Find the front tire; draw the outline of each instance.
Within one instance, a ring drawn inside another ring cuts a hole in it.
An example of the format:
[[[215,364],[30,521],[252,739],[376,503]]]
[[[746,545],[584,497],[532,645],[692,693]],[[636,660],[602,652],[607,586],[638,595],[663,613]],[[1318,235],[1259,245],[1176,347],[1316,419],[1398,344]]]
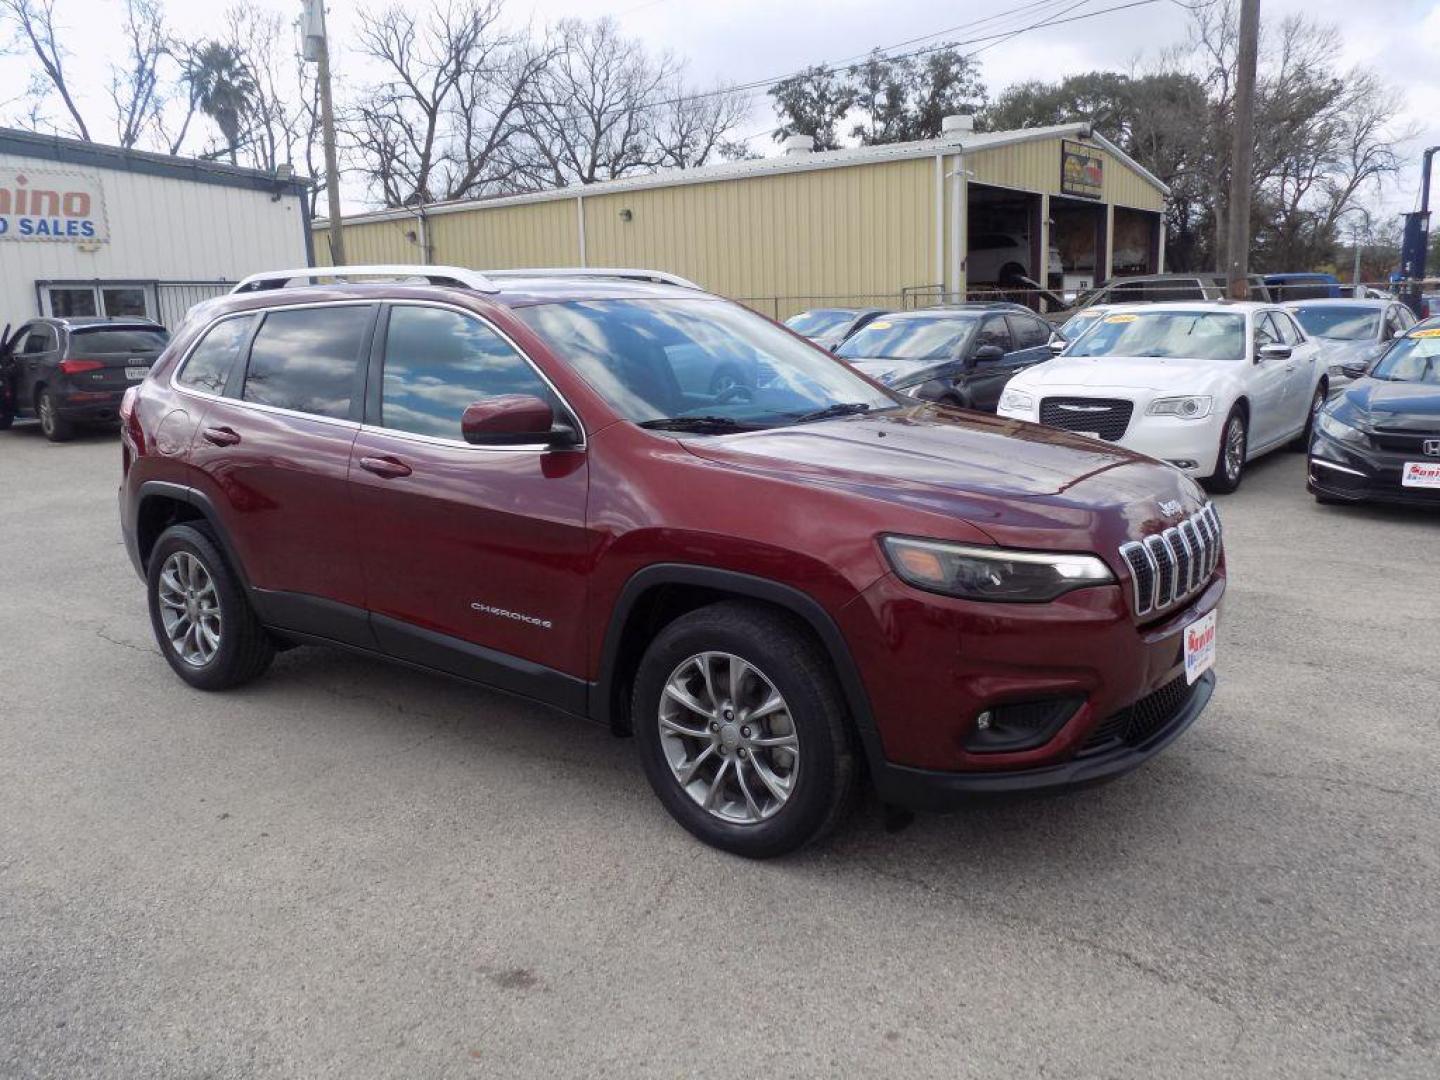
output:
[[[1215,470],[1204,482],[1205,487],[1213,493],[1228,494],[1237,490],[1243,478],[1248,440],[1248,422],[1243,410],[1237,407],[1231,411],[1222,429]]]
[[[36,406],[42,432],[49,441],[58,443],[68,441],[73,438],[75,431],[73,422],[59,415],[52,391],[48,387],[41,390],[37,398]]]
[[[664,806],[683,827],[708,844],[745,857],[764,858],[788,853],[822,837],[844,816],[857,790],[859,771],[846,722],[844,706],[827,657],[809,635],[786,615],[756,604],[725,601],[690,612],[665,627],[648,647],[636,676],[631,717],[647,779]]]
[[[1323,378],[1317,385],[1310,406],[1305,425],[1300,435],[1290,445],[1290,449],[1299,452],[1307,452],[1311,442],[1317,415],[1325,403],[1328,397],[1328,385]]]
[[[191,686],[203,690],[229,689],[255,679],[267,669],[274,657],[274,645],[256,617],[239,582],[212,536],[193,525],[174,525],[161,534],[149,557],[147,588],[152,629],[161,652],[176,674]]]

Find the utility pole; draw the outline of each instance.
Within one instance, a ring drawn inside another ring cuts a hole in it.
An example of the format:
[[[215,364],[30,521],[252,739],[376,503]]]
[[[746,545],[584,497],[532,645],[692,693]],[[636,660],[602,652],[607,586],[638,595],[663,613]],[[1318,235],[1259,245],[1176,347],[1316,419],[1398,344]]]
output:
[[[302,18],[301,25],[304,44],[304,60],[317,63],[317,78],[319,91],[328,206],[329,245],[332,265],[340,266],[346,263],[340,204],[328,46],[325,22],[324,0],[302,0]]]
[[[1259,26],[1259,0],[1241,0],[1237,61],[1230,185],[1227,226],[1228,282],[1227,293],[1233,300],[1249,299],[1248,265],[1254,129],[1254,99],[1257,63]]]

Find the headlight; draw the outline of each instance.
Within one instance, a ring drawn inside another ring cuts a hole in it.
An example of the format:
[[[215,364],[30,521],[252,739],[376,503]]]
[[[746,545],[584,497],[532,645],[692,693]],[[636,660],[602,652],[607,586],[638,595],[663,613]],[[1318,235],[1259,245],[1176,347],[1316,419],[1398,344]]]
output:
[[[1096,556],[1080,554],[1056,554],[967,545],[887,535],[882,541],[889,559],[898,577],[919,589],[972,600],[1043,603],[1075,589],[1109,583],[1115,580],[1107,565]]]
[[[1021,390],[1007,388],[1003,392],[999,402],[999,408],[1019,412],[1028,412],[1034,409],[1034,396]]]
[[[1326,410],[1317,414],[1316,423],[1319,429],[1328,436],[1340,442],[1358,446],[1368,446],[1369,438],[1364,432],[1338,419],[1330,411]]]
[[[1209,396],[1180,396],[1159,398],[1151,402],[1147,410],[1147,415],[1158,416],[1174,416],[1186,419],[1199,419],[1209,415],[1213,405],[1213,398]]]

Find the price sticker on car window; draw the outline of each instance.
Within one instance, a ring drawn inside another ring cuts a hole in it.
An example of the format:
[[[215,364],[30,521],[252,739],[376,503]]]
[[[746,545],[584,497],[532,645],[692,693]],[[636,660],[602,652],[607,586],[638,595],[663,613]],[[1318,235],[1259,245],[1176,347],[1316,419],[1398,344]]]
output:
[[[1120,313],[1107,316],[1104,321],[1108,324],[1121,324],[1134,322],[1138,319],[1138,315],[1127,313]]]
[[[1426,329],[1415,330],[1406,335],[1412,338],[1433,338],[1440,337],[1440,328],[1430,328]]]
[[[891,322],[883,320],[877,320],[869,323],[869,328],[876,329],[890,329],[893,325]]]

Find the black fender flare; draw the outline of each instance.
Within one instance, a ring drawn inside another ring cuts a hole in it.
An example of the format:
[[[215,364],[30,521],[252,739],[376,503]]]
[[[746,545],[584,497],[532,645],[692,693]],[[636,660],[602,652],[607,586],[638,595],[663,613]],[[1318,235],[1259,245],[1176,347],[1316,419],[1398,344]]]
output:
[[[146,568],[141,562],[138,533],[139,511],[148,497],[159,497],[188,504],[196,509],[220,545],[232,569],[239,577],[246,592],[251,592],[251,584],[245,569],[211,499],[203,492],[191,486],[167,481],[150,480],[141,483],[136,494],[133,513],[134,517],[129,532],[134,538],[135,549],[133,555],[138,571],[144,576]]]
[[[598,681],[591,686],[590,717],[614,728],[612,708],[618,664],[626,625],[641,597],[655,587],[666,585],[694,586],[767,602],[801,619],[816,635],[831,660],[864,754],[876,775],[886,760],[867,692],[845,638],[829,612],[809,594],[791,586],[738,571],[680,563],[662,563],[648,566],[636,572],[624,585],[612,609],[602,647]]]

